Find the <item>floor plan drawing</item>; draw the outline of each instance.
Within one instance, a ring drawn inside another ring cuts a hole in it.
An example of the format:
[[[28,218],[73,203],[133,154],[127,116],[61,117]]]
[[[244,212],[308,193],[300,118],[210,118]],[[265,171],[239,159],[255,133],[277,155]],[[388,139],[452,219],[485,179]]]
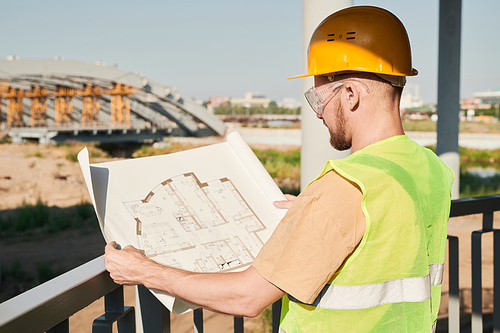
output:
[[[130,245],[140,249],[150,258],[162,264],[181,269],[198,272],[235,272],[247,268],[253,261],[264,244],[271,236],[276,227],[288,210],[275,208],[273,201],[285,199],[284,195],[252,150],[237,131],[226,136],[226,141],[173,153],[130,159],[91,163],[88,148],[81,149],[78,159],[105,242],[115,241],[123,248]],[[172,313],[180,314],[196,307],[166,293],[150,290]]]
[[[149,192],[144,199],[123,203],[135,220],[137,235],[141,249],[145,252],[146,256],[164,264],[196,272],[210,272],[229,271],[250,265],[264,243],[258,233],[267,229],[247,203],[230,179],[223,178],[201,183],[193,171],[165,180]]]

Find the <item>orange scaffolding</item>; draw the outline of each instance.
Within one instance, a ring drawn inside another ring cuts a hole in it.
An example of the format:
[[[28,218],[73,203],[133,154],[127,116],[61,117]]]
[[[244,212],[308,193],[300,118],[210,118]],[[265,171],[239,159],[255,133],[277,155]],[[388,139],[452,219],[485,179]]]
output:
[[[120,83],[114,83],[111,90],[106,91],[106,93],[111,95],[111,110],[112,124],[127,125],[125,126],[130,127],[130,95],[137,93],[137,88],[132,86],[127,85],[123,85]]]
[[[84,90],[77,92],[77,95],[82,97],[82,117],[81,121],[82,125],[97,123],[99,120],[100,103],[100,99],[103,94],[101,86],[94,86],[90,83],[85,86]]]
[[[1,118],[2,110],[2,98],[4,95],[4,94],[8,93],[9,89],[9,83],[6,81],[0,81],[0,124],[2,121],[2,116]]]
[[[99,122],[100,102],[100,98],[104,95],[111,95],[111,110],[112,124],[117,125],[125,125],[130,128],[130,96],[138,91],[136,87],[119,83],[113,83],[112,89],[106,89],[100,86],[94,86],[88,82],[83,89],[70,88],[63,86],[57,86],[55,91],[36,85],[29,91],[20,88],[10,87],[8,81],[0,81],[0,114],[1,112],[1,99],[5,98],[7,102],[7,121],[9,127],[25,127],[23,116],[24,111],[23,98],[26,97],[31,99],[30,118],[32,127],[40,127],[47,126],[47,99],[51,97],[55,97],[55,120],[56,126],[62,126],[70,124],[73,120],[73,98],[77,96],[82,98],[82,116],[81,121],[82,125],[87,125]]]
[[[60,86],[58,86],[56,92],[52,92],[52,94],[55,98],[55,121],[56,125],[67,125],[72,122],[72,118],[73,106],[72,99],[76,94],[76,89]]]
[[[24,127],[24,122],[23,116],[24,110],[23,100],[24,94],[24,89],[17,89],[13,87],[9,87],[8,91],[3,93],[1,97],[6,98],[7,104],[7,125],[10,127]]]
[[[41,88],[37,85],[33,86],[31,91],[25,92],[25,96],[31,99],[30,117],[31,127],[42,127],[47,126],[47,106],[48,90],[45,88]]]

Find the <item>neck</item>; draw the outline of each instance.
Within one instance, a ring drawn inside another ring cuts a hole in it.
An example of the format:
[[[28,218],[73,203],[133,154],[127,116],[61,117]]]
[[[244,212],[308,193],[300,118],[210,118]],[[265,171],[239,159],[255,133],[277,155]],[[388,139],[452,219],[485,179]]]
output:
[[[387,111],[376,110],[376,111],[365,113],[366,117],[355,123],[352,138],[352,151],[354,152],[362,149],[370,145],[397,135],[405,135],[404,131],[402,127],[401,120],[399,114],[399,110],[387,112]]]

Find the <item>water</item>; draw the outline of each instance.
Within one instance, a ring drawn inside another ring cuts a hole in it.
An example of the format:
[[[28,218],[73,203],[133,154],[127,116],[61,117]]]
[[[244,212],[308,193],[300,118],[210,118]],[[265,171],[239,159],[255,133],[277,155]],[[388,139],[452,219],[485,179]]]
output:
[[[500,148],[500,134],[492,133],[459,133],[459,146],[468,148],[487,149],[496,149]],[[436,145],[437,137],[437,132],[417,132],[409,131],[405,133],[409,138],[421,145],[424,146]]]
[[[500,170],[493,168],[487,168],[474,167],[467,169],[467,172],[471,173],[471,174],[480,176],[481,178],[485,178],[492,177],[498,175],[500,175]]]
[[[283,120],[272,120],[267,122],[267,125],[271,127],[279,127],[290,126],[294,125],[294,123],[293,121]]]

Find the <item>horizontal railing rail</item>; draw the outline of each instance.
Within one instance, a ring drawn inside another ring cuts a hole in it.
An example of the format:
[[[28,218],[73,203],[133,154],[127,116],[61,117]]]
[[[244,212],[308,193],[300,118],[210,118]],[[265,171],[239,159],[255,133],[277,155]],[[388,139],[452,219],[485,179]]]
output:
[[[452,200],[450,212],[450,218],[454,217],[485,213],[486,212],[494,212],[500,210],[500,194],[495,194],[497,195],[484,196],[467,198]]]
[[[135,332],[134,308],[123,306],[123,289],[114,283],[105,269],[103,257],[101,256],[24,293],[0,304],[0,333],[13,332],[33,333],[46,332],[52,333],[69,332],[69,317],[105,295],[105,313],[94,321],[92,332],[111,332],[112,323],[117,322],[120,333]],[[481,254],[481,236],[485,233],[494,232],[494,254],[500,250],[499,230],[493,228],[493,213],[500,210],[500,195],[453,200],[449,217],[455,217],[476,214],[483,214],[483,228],[472,232],[472,315],[471,332],[476,333],[483,332],[482,309]],[[143,331],[149,333],[170,333],[170,312],[145,288],[139,285],[138,292]],[[458,237],[449,234],[449,301],[448,332],[460,333],[460,312],[458,274]],[[494,258],[494,303],[493,324],[494,332],[500,332],[500,295],[496,291],[497,282],[500,277],[500,255]],[[193,312],[193,322],[194,332],[203,333],[203,311],[200,309]],[[281,302],[277,301],[272,307],[273,333],[278,331]],[[234,317],[234,333],[243,333],[244,325],[243,317]]]
[[[86,263],[51,280],[0,304],[0,333],[9,332],[37,333],[47,331],[58,324],[63,323],[72,315],[98,299],[109,293],[118,287],[112,280],[106,270],[103,257],[101,256]]]

